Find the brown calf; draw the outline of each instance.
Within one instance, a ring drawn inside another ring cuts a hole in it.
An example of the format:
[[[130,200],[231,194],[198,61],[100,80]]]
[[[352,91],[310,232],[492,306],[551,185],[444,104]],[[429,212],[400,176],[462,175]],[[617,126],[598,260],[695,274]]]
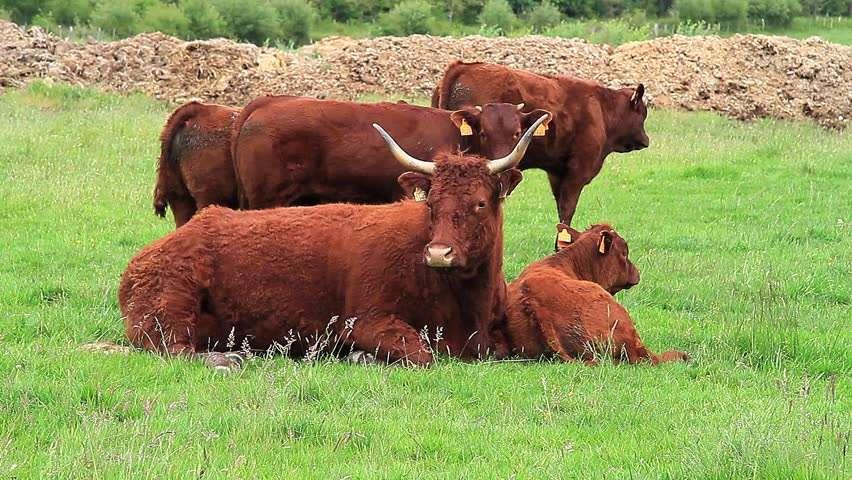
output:
[[[528,266],[516,280],[509,284],[504,329],[512,352],[530,358],[554,354],[564,361],[583,360],[589,363],[596,363],[595,354],[604,349],[617,361],[624,360],[634,364],[646,360],[654,364],[677,360],[687,360],[688,356],[684,353],[672,350],[659,355],[648,350],[642,342],[627,311],[611,296],[616,292],[639,283],[639,272],[628,258],[628,248],[625,240],[607,225],[595,225],[581,234],[560,224],[556,253]]]
[[[600,171],[605,158],[612,152],[627,152],[648,147],[649,139],[643,128],[647,110],[643,100],[644,86],[640,84],[637,88],[610,89],[599,83],[569,76],[546,76],[493,64],[454,62],[448,66],[441,81],[433,92],[432,107],[447,109],[455,109],[492,102],[524,103],[526,109],[544,109],[554,114],[544,137],[535,141],[520,166],[521,169],[538,168],[547,171],[561,221],[570,225],[582,190]]]
[[[298,97],[259,97],[245,107],[233,127],[232,154],[239,187],[240,207],[252,209],[291,205],[309,205],[332,202],[385,203],[403,198],[403,191],[396,180],[404,171],[371,127],[372,122],[382,124],[408,153],[416,157],[430,160],[440,153],[462,149],[491,158],[503,157],[512,150],[523,130],[547,112],[540,111],[521,113],[516,105],[504,104],[485,105],[480,108],[469,107],[453,112],[401,103],[357,103]]]
[[[398,182],[410,196],[425,196],[425,201],[405,201],[384,205],[337,204],[252,211],[238,211],[217,207],[206,208],[184,226],[146,247],[131,260],[120,281],[119,300],[129,340],[137,347],[173,354],[195,354],[209,349],[225,350],[227,338],[232,332],[236,346],[246,342],[253,348],[265,348],[293,337],[312,339],[328,329],[342,345],[377,353],[377,357],[427,366],[433,358],[418,334],[425,328],[432,333],[441,328],[444,339],[436,348],[469,359],[490,343],[489,335],[496,313],[503,313],[494,303],[504,283],[502,269],[502,201],[523,178],[516,168],[531,139],[533,129],[546,119],[539,119],[506,157],[489,161],[481,157],[439,153],[433,164],[409,156],[380,128],[393,156],[409,170],[401,175]],[[298,353],[308,347],[297,341],[290,352]],[[334,316],[342,320],[328,324]]]
[[[177,228],[183,225],[199,210],[209,205],[237,206],[236,185],[230,151],[231,127],[238,114],[239,109],[213,104],[205,104],[193,101],[183,105],[174,111],[167,121],[160,136],[161,152],[158,164],[158,176],[154,192],[154,212],[164,218],[167,206],[171,207]]]

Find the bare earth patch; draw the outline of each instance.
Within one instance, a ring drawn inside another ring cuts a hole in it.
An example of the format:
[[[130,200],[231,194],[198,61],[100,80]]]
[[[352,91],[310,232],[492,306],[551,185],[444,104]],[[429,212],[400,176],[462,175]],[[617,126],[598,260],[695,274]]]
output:
[[[569,74],[596,79],[610,86],[625,86],[643,82],[649,87],[649,99],[654,105],[665,108],[716,111],[741,120],[768,117],[793,120],[812,119],[825,127],[844,128],[852,115],[852,47],[829,43],[817,38],[804,40],[758,35],[736,35],[730,38],[675,36],[611,47],[578,40],[532,36],[512,38],[409,36],[354,40],[335,36],[289,53],[223,39],[189,42],[158,33],[148,33],[115,42],[71,42],[48,34],[36,27],[24,29],[10,22],[0,22],[0,87],[19,87],[34,79],[46,78],[118,92],[139,91],[168,101],[179,102],[192,98],[238,106],[261,94],[289,94],[348,99],[366,94],[428,96],[448,63],[455,60],[494,62],[546,74]]]

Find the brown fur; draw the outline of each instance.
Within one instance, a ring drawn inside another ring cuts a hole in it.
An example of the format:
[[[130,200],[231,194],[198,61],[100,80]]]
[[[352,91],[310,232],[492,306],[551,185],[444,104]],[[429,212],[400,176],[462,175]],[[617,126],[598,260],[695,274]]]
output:
[[[325,331],[331,317],[341,318],[329,327],[341,344],[376,353],[382,358],[427,366],[433,358],[417,334],[426,326],[432,338],[439,327],[444,339],[436,349],[469,359],[484,351],[495,315],[502,315],[502,305],[493,305],[502,286],[502,200],[522,178],[514,168],[492,176],[483,158],[438,154],[434,175],[407,172],[399,178],[406,190],[419,186],[428,192],[426,202],[404,201],[386,205],[337,204],[238,212],[220,207],[208,207],[182,227],[146,247],[131,260],[120,281],[119,300],[129,340],[137,347],[172,354],[196,354],[208,349],[223,350],[231,330],[237,347],[245,340],[254,348],[267,348],[275,342],[284,344],[289,336],[310,339]],[[424,253],[434,244],[453,246],[453,268],[434,269],[424,264]],[[311,340],[294,343],[292,353],[300,353]],[[356,318],[353,329],[347,328],[343,319]]]
[[[401,103],[359,103],[286,96],[258,98],[245,107],[233,127],[232,152],[239,188],[239,207],[252,209],[291,205],[309,205],[332,202],[387,203],[404,197],[396,178],[404,171],[371,127],[372,122],[380,124],[397,140],[402,148],[415,157],[430,161],[437,153],[464,150],[491,158],[502,157],[511,151],[522,131],[546,112],[520,113],[514,104],[483,106],[483,111],[471,107],[452,112]],[[474,135],[462,137],[458,128],[463,119],[472,127]]]
[[[582,190],[599,172],[606,157],[612,152],[625,152],[646,148],[649,142],[644,130],[644,120],[648,112],[641,98],[644,87],[617,89],[610,89],[599,83],[568,76],[546,76],[493,64],[454,62],[448,66],[440,83],[433,92],[432,107],[447,109],[455,109],[492,102],[525,103],[525,109],[542,109],[550,111],[554,116],[546,135],[534,141],[520,166],[521,169],[538,168],[547,171],[561,221],[570,225]],[[639,93],[637,102],[630,102],[634,92]]]
[[[512,352],[530,358],[554,355],[565,361],[583,360],[590,364],[595,362],[594,354],[603,349],[608,351],[616,361],[625,360],[631,363],[649,361],[653,364],[677,360],[687,360],[688,356],[683,352],[669,351],[657,356],[644,346],[627,311],[612,297],[612,293],[635,285],[640,280],[638,271],[629,260],[626,242],[607,225],[595,225],[575,238],[575,242],[562,248],[556,253],[528,266],[516,280],[509,284],[504,329]],[[606,252],[599,252],[603,240]]]
[[[209,205],[237,206],[236,187],[230,153],[230,132],[232,124],[239,110],[234,108],[213,104],[205,104],[193,101],[181,106],[173,112],[167,121],[160,136],[161,152],[158,164],[158,177],[154,192],[154,212],[164,218],[167,206],[171,207],[177,228],[187,222],[197,211]]]

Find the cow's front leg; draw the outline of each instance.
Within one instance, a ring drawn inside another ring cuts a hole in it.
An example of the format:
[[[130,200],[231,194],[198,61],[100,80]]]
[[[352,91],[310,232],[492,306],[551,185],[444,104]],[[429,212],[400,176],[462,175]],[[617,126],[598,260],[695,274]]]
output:
[[[426,347],[415,329],[395,315],[390,314],[383,316],[373,316],[356,321],[352,329],[351,338],[356,348],[375,353],[376,358],[390,363],[397,362],[419,366],[429,366],[433,361],[433,355]]]
[[[553,174],[549,174],[549,178],[557,205],[557,209],[560,222],[570,226],[577,207],[580,194],[587,183],[585,180],[572,177],[568,175],[564,176],[557,176]]]

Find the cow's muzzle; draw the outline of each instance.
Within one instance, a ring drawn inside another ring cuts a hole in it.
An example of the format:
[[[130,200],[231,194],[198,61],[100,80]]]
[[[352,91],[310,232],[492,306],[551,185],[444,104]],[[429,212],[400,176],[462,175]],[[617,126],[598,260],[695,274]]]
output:
[[[430,267],[437,268],[447,268],[455,266],[456,256],[451,246],[438,243],[433,243],[428,245],[427,245],[424,256],[425,263]]]

